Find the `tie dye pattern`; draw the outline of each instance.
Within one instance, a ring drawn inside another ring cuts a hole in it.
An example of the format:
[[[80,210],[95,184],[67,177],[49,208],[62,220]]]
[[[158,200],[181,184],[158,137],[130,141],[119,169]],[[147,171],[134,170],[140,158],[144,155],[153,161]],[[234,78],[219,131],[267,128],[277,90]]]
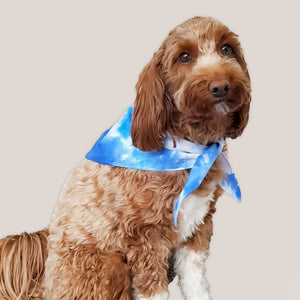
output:
[[[176,171],[180,170],[191,169],[188,179],[176,202],[174,210],[174,223],[177,227],[177,218],[180,205],[185,198],[197,188],[198,188],[216,159],[220,155],[224,171],[227,175],[226,179],[220,182],[220,186],[231,196],[241,202],[241,193],[235,176],[232,172],[229,162],[221,152],[224,144],[224,139],[209,146],[198,145],[186,140],[175,138],[176,145],[174,148],[174,143],[172,138],[168,133],[165,139],[163,150],[145,152],[133,147],[130,131],[133,107],[130,107],[125,113],[120,121],[108,130],[106,130],[85,157],[88,159],[102,164],[150,171]]]

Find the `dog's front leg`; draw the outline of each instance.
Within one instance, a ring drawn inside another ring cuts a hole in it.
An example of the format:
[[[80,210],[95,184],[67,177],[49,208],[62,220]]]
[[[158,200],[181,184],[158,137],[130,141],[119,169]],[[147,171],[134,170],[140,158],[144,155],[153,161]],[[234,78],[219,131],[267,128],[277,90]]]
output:
[[[168,260],[170,253],[169,248],[163,241],[159,240],[154,243],[149,241],[146,237],[145,239],[131,247],[127,256],[128,264],[131,270],[132,277],[132,283],[134,291],[134,299],[143,300],[168,300],[168,280],[167,276]]]
[[[185,242],[176,250],[175,257],[175,270],[179,277],[179,283],[186,300],[211,300],[208,283],[205,274],[205,262],[208,255],[209,245],[213,230],[212,218],[212,214],[214,211],[214,206],[204,219],[204,223],[200,225],[194,235]]]
[[[193,250],[186,247],[182,247],[176,251],[176,271],[179,277],[179,280],[182,291],[186,300],[211,300],[209,292],[209,286],[207,280],[205,276],[205,261],[207,257],[207,252],[202,252]]]

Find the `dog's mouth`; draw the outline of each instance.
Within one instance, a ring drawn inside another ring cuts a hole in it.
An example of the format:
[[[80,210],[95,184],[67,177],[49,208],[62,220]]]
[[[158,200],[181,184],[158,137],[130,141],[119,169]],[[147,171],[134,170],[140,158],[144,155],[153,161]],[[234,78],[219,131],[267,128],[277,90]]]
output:
[[[226,102],[226,99],[224,98],[219,98],[214,101],[215,103],[215,105],[221,103]]]
[[[230,112],[231,110],[231,109],[226,100],[224,99],[220,99],[215,103],[214,107],[217,112],[221,114],[225,114],[224,115]]]
[[[219,97],[214,96],[207,88],[206,83],[207,82],[203,82],[191,85],[192,86],[183,90],[179,93],[174,93],[174,103],[176,107],[180,112],[189,117],[202,120],[207,117],[214,118],[225,118],[232,113],[236,112],[241,105],[242,99],[239,88],[232,84],[230,91],[226,94]]]
[[[222,98],[218,98],[214,100],[214,107],[216,111],[222,114],[228,114],[228,113],[236,111],[240,105],[240,99],[235,99],[232,97],[224,97]]]

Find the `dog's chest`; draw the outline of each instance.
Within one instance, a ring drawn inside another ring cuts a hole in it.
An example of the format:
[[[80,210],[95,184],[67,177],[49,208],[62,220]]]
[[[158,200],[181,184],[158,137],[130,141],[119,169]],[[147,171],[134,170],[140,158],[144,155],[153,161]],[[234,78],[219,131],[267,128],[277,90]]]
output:
[[[194,193],[193,193],[186,198],[181,205],[179,212],[179,216],[180,220],[179,225],[179,241],[182,242],[186,240],[191,237],[199,225],[203,223],[205,217],[209,210],[210,203],[213,199],[213,191],[208,196],[202,197]]]

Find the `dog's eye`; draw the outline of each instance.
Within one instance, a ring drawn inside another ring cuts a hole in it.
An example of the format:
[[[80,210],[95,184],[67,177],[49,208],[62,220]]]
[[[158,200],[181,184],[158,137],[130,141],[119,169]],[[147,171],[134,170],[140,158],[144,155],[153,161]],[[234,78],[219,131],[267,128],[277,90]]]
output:
[[[179,61],[184,64],[185,64],[189,63],[192,59],[191,53],[190,55],[188,52],[184,52],[180,54],[179,57]]]
[[[233,50],[231,46],[229,45],[223,45],[221,49],[222,54],[226,56],[232,56],[233,54]]]

